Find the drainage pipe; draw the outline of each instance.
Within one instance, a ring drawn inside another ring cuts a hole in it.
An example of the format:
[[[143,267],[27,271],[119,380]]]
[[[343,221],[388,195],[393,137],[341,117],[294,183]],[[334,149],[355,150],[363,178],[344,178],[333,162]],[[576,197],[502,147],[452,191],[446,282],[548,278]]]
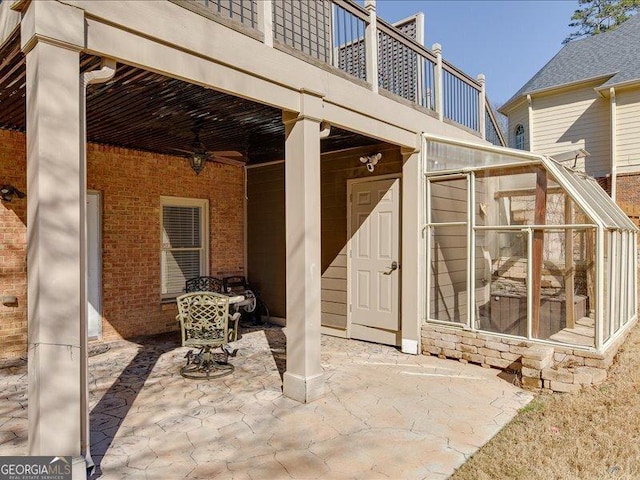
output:
[[[87,195],[87,144],[86,97],[87,85],[103,83],[113,78],[116,70],[116,60],[103,58],[99,69],[80,74],[80,154],[80,194],[81,198],[80,213],[81,224],[80,233],[81,267],[81,286],[80,290],[81,310],[80,326],[81,396],[81,451],[85,459],[89,477],[93,472],[95,465],[91,457],[90,446],[88,367],[88,292],[87,267],[88,263],[87,252],[87,213],[86,209]]]

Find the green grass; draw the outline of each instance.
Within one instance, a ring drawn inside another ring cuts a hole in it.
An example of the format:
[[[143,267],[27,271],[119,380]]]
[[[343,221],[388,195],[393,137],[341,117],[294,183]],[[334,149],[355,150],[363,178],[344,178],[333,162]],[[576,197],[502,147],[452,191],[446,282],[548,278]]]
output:
[[[500,432],[452,476],[452,480],[606,480],[610,479],[623,480],[640,479],[640,327],[636,326],[630,333],[609,372],[608,378],[603,384],[585,388],[576,394],[555,394],[541,393],[528,405],[520,410],[517,416]]]

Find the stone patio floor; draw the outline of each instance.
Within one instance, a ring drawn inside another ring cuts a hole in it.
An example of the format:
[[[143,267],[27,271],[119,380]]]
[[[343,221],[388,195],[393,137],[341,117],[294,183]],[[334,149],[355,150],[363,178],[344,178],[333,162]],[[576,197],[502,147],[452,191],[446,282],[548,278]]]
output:
[[[431,357],[405,355],[388,346],[322,336],[322,362],[326,375],[326,397],[305,406],[282,396],[282,375],[285,364],[285,337],[280,327],[249,328],[238,341],[239,353],[231,361],[236,367],[233,375],[211,381],[187,380],[178,375],[186,349],[179,346],[178,334],[144,338],[139,343],[122,341],[111,344],[109,351],[90,358],[90,399],[93,458],[98,467],[94,478],[113,479],[125,478],[174,479],[185,478],[264,479],[314,478],[347,479],[445,479],[517,414],[533,397],[498,376],[499,371]],[[0,370],[0,455],[26,455],[26,375],[23,368]]]

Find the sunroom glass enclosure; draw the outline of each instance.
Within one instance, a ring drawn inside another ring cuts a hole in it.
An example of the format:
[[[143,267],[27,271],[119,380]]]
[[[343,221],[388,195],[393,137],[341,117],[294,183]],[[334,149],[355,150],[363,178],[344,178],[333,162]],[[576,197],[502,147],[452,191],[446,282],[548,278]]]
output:
[[[449,141],[427,139],[425,189],[426,197],[426,309],[428,322],[459,326],[466,329],[547,342],[604,350],[636,317],[637,228],[592,178],[572,170],[547,157],[492,147],[474,147]]]

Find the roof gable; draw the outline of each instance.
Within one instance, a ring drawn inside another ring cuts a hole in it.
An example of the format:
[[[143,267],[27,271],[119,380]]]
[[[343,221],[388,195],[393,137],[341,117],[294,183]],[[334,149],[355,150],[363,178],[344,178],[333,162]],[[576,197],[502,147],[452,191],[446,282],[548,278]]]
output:
[[[611,77],[604,82],[602,86],[609,86],[640,79],[640,15],[635,15],[621,25],[615,30],[574,41],[568,43],[514,95],[503,106],[508,106],[521,97],[538,91],[597,78]]]

